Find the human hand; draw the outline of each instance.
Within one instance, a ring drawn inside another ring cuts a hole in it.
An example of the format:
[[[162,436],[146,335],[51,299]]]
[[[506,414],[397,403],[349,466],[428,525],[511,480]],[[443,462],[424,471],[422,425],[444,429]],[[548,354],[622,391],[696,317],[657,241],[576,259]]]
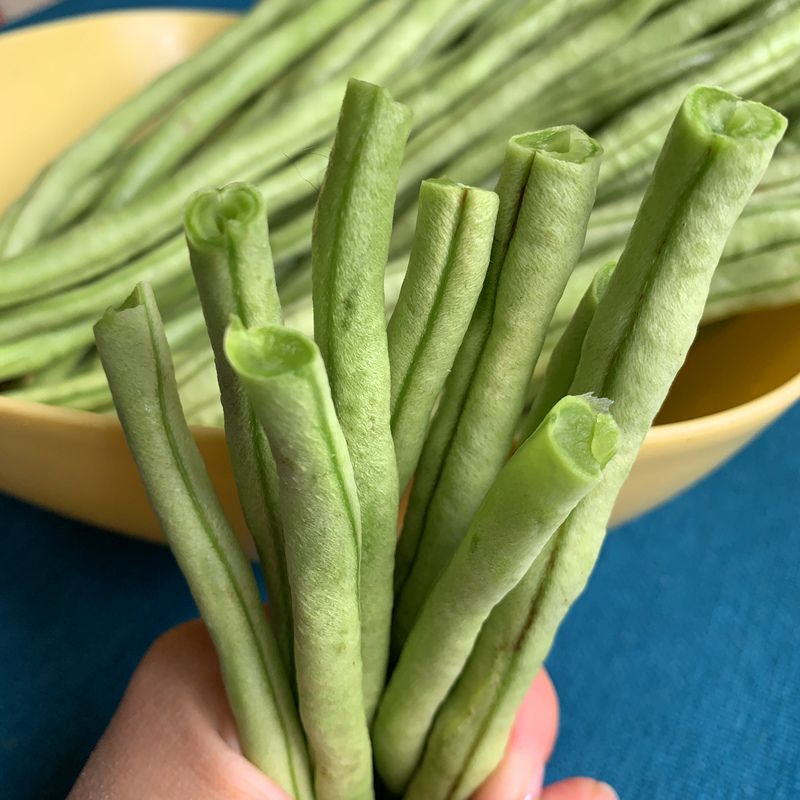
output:
[[[213,645],[202,623],[196,620],[169,631],[152,646],[137,669],[119,707],[67,800],[182,800],[189,797],[195,800],[288,800],[287,796],[242,756],[234,722],[226,698]],[[561,782],[542,791],[543,770],[555,741],[558,722],[558,705],[555,689],[543,670],[533,683],[517,718],[504,759],[473,800],[521,800],[529,797],[544,800],[615,800],[616,796],[607,786],[582,778]]]

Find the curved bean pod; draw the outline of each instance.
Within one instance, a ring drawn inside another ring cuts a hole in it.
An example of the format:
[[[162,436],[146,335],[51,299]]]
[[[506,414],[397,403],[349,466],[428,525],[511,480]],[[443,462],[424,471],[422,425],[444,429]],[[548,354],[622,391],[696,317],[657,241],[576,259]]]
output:
[[[302,731],[275,640],[268,625],[253,572],[222,509],[182,412],[168,346],[152,292],[142,283],[121,307],[109,310],[95,327],[97,345],[128,443],[171,548],[185,576],[216,647],[228,696],[238,727],[244,755],[295,798],[312,799],[311,778]]]
[[[509,454],[515,426],[524,406],[527,385],[545,338],[550,319],[568,278],[578,260],[595,191],[601,151],[598,145],[579,129],[567,125],[511,138],[497,189],[500,205],[491,260],[484,287],[447,383],[420,459],[397,555],[396,575],[397,601],[393,623],[392,652],[398,653],[430,588],[456,548],[487,491]],[[492,408],[491,418],[486,417],[485,409]]]
[[[694,88],[682,105],[670,131],[628,243],[590,325],[571,393],[592,392],[610,398],[621,436],[617,453],[607,466],[603,481],[578,505],[517,587],[495,608],[483,628],[464,672],[437,716],[424,757],[406,796],[410,800],[465,800],[502,757],[517,707],[546,655],[564,615],[583,590],[599,552],[613,505],[643,440],[696,333],[712,276],[729,232],[761,176],[785,128],[785,119],[766,107],[741,100],[719,89]]]
[[[417,464],[434,405],[453,363],[476,304],[489,262],[499,200],[494,193],[440,180],[427,180],[421,184],[416,232],[405,280],[387,329],[389,357],[391,369],[391,425],[401,492],[407,484]]]
[[[390,424],[390,372],[384,310],[384,280],[398,172],[411,122],[409,109],[393,101],[387,90],[359,81],[349,81],[329,165],[317,204],[312,240],[314,332],[328,372],[334,403],[349,449],[356,478],[361,514],[362,546],[361,579],[364,694],[368,717],[372,715],[384,682],[387,663],[392,600],[392,575],[398,504],[397,471]]]
[[[292,594],[295,666],[300,711],[315,769],[315,787],[317,800],[369,800],[373,797],[371,747],[363,702],[359,610],[360,515],[354,473],[341,427],[338,423],[320,354],[314,343],[301,334],[274,325],[246,330],[237,320],[226,333],[225,352],[233,368],[240,377],[268,437],[279,475],[286,559]]]
[[[590,397],[565,397],[552,409],[540,427],[522,445],[499,473],[450,562],[432,589],[407,640],[377,711],[373,732],[376,763],[382,778],[395,794],[401,794],[418,762],[435,715],[461,672],[483,624],[496,604],[522,579],[530,565],[579,501],[599,482],[605,465],[615,453],[618,431],[605,401]]]

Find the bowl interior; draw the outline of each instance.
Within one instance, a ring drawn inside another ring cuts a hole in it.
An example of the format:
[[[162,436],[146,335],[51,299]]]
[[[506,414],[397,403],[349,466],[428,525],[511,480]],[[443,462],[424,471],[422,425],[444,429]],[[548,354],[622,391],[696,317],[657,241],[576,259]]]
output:
[[[701,329],[684,366],[679,374],[657,419],[657,424],[680,422],[707,416],[750,402],[788,382],[800,373],[800,304],[783,308],[760,310],[706,326]]]
[[[0,125],[0,150],[3,154],[3,179],[0,183],[0,210],[6,207],[28,184],[42,166],[122,100],[149,82],[154,76],[189,55],[234,19],[228,15],[199,12],[147,11],[95,15],[0,35],[0,92],[8,119],[26,120],[24,125]],[[800,372],[800,305],[789,308],[752,313],[703,328],[657,422],[670,423],[702,417],[748,402],[785,383]],[[43,102],[42,87],[53,87]]]

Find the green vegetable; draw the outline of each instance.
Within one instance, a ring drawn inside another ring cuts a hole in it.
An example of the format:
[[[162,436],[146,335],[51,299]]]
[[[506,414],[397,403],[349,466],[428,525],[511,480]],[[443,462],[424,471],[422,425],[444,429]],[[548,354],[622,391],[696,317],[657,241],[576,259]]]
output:
[[[390,424],[390,371],[384,317],[383,278],[387,257],[397,176],[410,126],[410,113],[382,88],[351,79],[345,96],[332,154],[317,204],[312,242],[313,295],[315,336],[328,372],[334,404],[349,449],[358,488],[362,530],[361,595],[365,600],[361,610],[364,695],[368,718],[372,714],[384,682],[387,661],[392,599],[392,572],[398,501],[397,473]]]
[[[521,437],[524,440],[534,432],[562,397],[566,396],[573,381],[580,358],[585,336],[599,304],[606,290],[616,265],[613,261],[607,263],[597,272],[553,350],[543,381],[537,392],[525,424]]]
[[[609,155],[605,159],[599,197],[611,196],[620,189],[619,181],[629,171],[639,165],[648,171],[663,141],[671,119],[689,88],[698,82],[728,86],[739,93],[747,93],[769,81],[788,67],[796,58],[796,51],[800,41],[800,8],[790,8],[785,14],[772,18],[762,27],[713,65],[671,85],[663,91],[649,97],[602,129],[597,135]]]
[[[47,295],[57,289],[75,285],[107,271],[112,264],[117,264],[157,242],[179,226],[179,214],[186,197],[202,185],[223,183],[253,156],[253,149],[266,158],[254,170],[256,178],[284,160],[283,154],[272,147],[281,136],[280,130],[271,134],[259,129],[242,139],[234,150],[224,143],[209,147],[196,161],[191,162],[155,190],[121,210],[94,215],[58,236],[3,262],[4,281],[0,288],[0,309]],[[308,191],[308,177],[292,166],[259,180],[258,186],[268,205],[290,203]]]
[[[579,256],[594,195],[600,159],[600,147],[580,130],[568,125],[511,138],[497,189],[500,201],[494,244],[486,281],[435,416],[419,462],[397,554],[396,575],[397,601],[393,624],[392,647],[398,653],[430,589],[457,546],[488,489],[508,456],[517,420],[524,407],[528,382],[543,344],[551,316]]]
[[[328,34],[364,6],[367,0],[317,0],[274,29],[255,46],[246,49],[175,108],[148,138],[126,165],[104,198],[104,206],[108,208],[120,207],[139,194],[142,190],[179,163],[190,152],[231,112],[287,67],[304,51],[310,50]]]
[[[716,89],[700,87],[689,93],[674,121],[630,237],[587,332],[571,393],[592,392],[610,399],[620,434],[620,445],[599,486],[582,500],[518,585],[490,614],[462,675],[438,713],[424,757],[406,795],[409,800],[468,797],[501,758],[518,705],[540,665],[569,606],[581,594],[600,549],[614,501],[674,377],[683,362],[700,320],[708,288],[728,234],[761,176],[787,123],[777,112]]]
[[[342,430],[338,423],[320,354],[313,341],[277,325],[245,330],[237,320],[226,335],[225,352],[243,382],[269,440],[278,469],[286,555],[294,615],[295,664],[300,712],[315,768],[315,787],[317,800],[367,800],[373,797],[371,748],[363,702],[359,610],[359,559],[361,547],[360,519],[354,472]]]
[[[227,62],[289,11],[297,7],[295,0],[261,0],[249,15],[225,31],[207,46],[160,77],[101,121],[92,131],[73,145],[45,169],[20,201],[10,234],[0,237],[0,257],[9,258],[35,243],[64,203],[69,203],[71,194],[80,183],[98,169],[155,116],[170,107],[190,89]]]
[[[554,83],[564,74],[625,37],[658,4],[659,0],[615,0],[588,19],[581,18],[552,37],[540,48],[534,48],[519,59],[489,78],[476,94],[464,96],[445,114],[414,138],[410,145],[400,187],[401,192],[407,192],[420,178],[431,174],[465,148],[471,140],[484,134],[496,126],[499,120],[515,111],[550,84]]]
[[[539,428],[510,459],[488,491],[463,540],[430,593],[405,644],[380,705],[373,730],[376,764],[388,787],[398,795],[404,789],[419,760],[434,716],[461,672],[483,624],[494,606],[519,582],[543,547],[577,504],[600,480],[602,471],[616,450],[617,428],[607,410],[609,402],[588,397],[566,397],[556,405]]]
[[[387,330],[391,380],[391,425],[401,490],[406,486],[414,471],[425,439],[432,410],[464,336],[482,286],[490,256],[499,198],[493,193],[441,180],[427,180],[421,185],[416,234],[404,282]]]
[[[238,727],[244,755],[295,798],[312,798],[310,775],[301,728],[278,650],[262,609],[255,577],[223,512],[181,410],[168,347],[153,293],[142,283],[121,307],[109,310],[95,327],[97,344],[128,443],[172,549],[190,587],[216,647],[228,696]]]
[[[216,361],[217,375],[225,417],[225,433],[244,517],[257,549],[269,592],[272,622],[288,674],[292,675],[292,619],[290,591],[286,570],[276,468],[266,436],[238,378],[223,353],[223,337],[230,318],[234,315],[248,327],[281,322],[281,310],[276,288],[263,198],[253,186],[233,184],[221,190],[206,190],[190,198],[185,215],[185,227],[192,267]]]

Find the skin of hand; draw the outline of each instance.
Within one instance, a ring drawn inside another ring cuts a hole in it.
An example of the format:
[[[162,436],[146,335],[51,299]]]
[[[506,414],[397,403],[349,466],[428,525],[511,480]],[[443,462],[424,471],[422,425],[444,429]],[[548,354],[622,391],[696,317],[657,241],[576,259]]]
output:
[[[201,621],[191,621],[167,632],[151,646],[134,674],[119,707],[66,800],[177,800],[190,797],[194,800],[289,800],[288,796],[242,756],[235,725],[226,698],[214,648]],[[542,789],[545,765],[555,744],[559,713],[556,692],[545,670],[536,677],[520,710],[503,761],[472,800],[617,800],[617,795],[608,785],[584,778],[575,778]]]

